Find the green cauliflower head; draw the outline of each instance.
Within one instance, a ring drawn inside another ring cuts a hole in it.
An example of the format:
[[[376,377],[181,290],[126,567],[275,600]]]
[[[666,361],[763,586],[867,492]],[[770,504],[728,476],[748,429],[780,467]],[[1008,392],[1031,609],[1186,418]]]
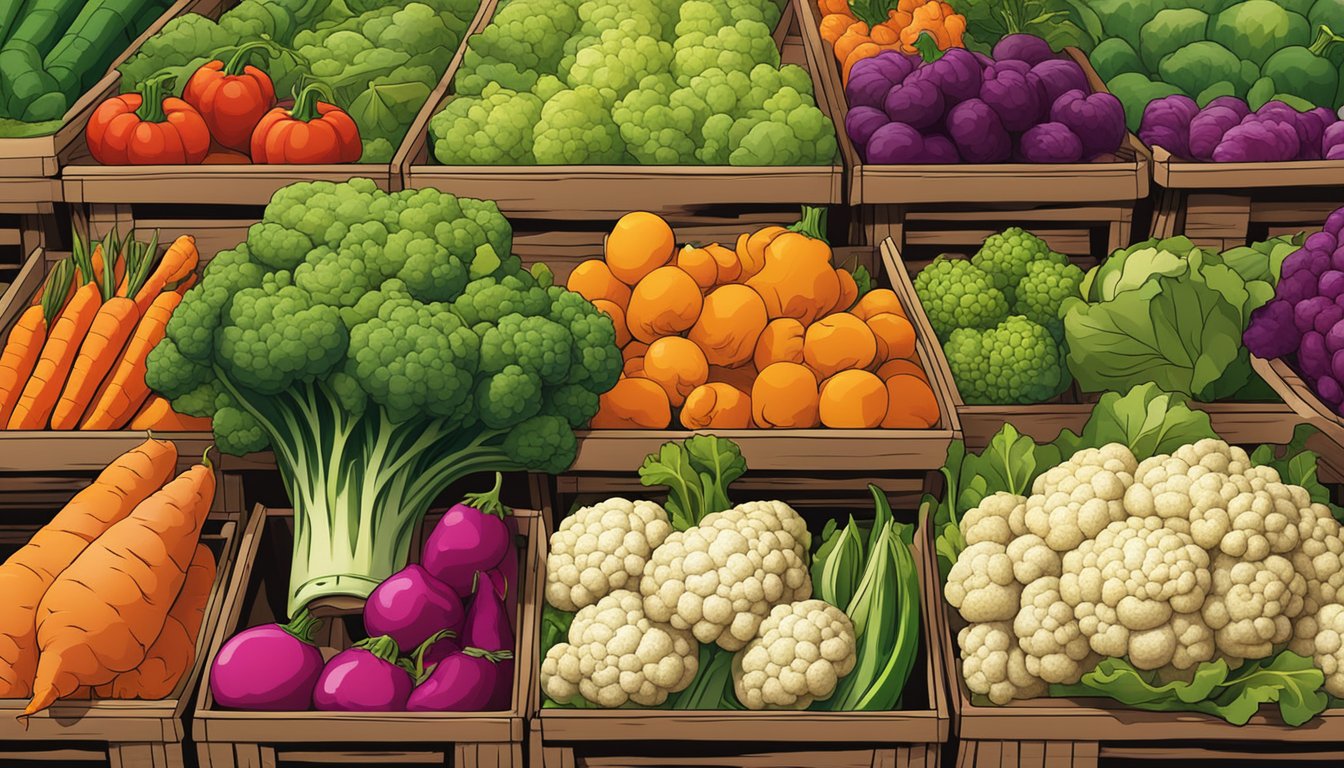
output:
[[[967,404],[1010,404],[1043,402],[1056,396],[1068,385],[1069,379],[1058,344],[1045,327],[1019,315],[1013,315],[990,329],[959,328],[951,332],[944,349],[952,375],[961,396]]]
[[[1012,311],[1045,326],[1056,340],[1062,342],[1064,334],[1060,308],[1068,297],[1081,297],[1080,290],[1085,274],[1080,268],[1070,262],[1036,261],[1029,264],[1026,273],[1013,290],[1015,300]]]
[[[522,165],[534,163],[534,130],[541,117],[543,101],[532,93],[512,91],[491,83],[479,98],[459,96],[450,101],[446,107],[431,119],[429,127],[435,159],[443,165]]]
[[[626,162],[627,153],[619,128],[612,117],[608,100],[602,91],[592,85],[581,85],[575,88],[558,92],[544,105],[534,135],[534,155],[537,163],[543,165],[597,164],[613,164]]]
[[[1058,263],[1067,263],[1067,257],[1052,250],[1044,240],[1018,227],[1010,227],[1002,232],[988,237],[970,261],[989,275],[995,288],[1003,292],[1011,304],[1014,300],[1016,286],[1026,276],[1028,266],[1035,261],[1046,261]]]
[[[937,336],[946,341],[956,329],[985,329],[995,326],[1008,315],[1008,303],[1003,293],[984,270],[964,259],[939,256],[916,276],[914,283],[916,291]]]

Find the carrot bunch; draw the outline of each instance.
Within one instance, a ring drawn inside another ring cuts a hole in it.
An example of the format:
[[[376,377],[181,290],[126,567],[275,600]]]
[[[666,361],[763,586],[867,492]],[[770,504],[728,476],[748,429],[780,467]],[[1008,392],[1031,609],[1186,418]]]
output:
[[[912,54],[917,53],[916,42],[924,33],[930,35],[939,50],[965,46],[963,40],[967,21],[947,3],[940,0],[898,0],[894,5],[888,1],[854,3],[849,0],[817,0],[821,16],[819,24],[822,39],[830,46],[841,69],[843,82],[847,84],[851,70],[858,61],[875,56],[886,49]]]
[[[209,429],[208,420],[188,419],[172,412],[161,399],[153,398],[144,380],[147,355],[164,336],[167,322],[185,290],[193,284],[199,258],[192,236],[178,237],[158,259],[157,236],[148,243],[119,238],[115,232],[90,247],[76,235],[71,257],[55,265],[35,303],[22,314],[0,353],[0,428],[19,430],[114,430],[133,425],[145,429]]]
[[[917,357],[915,331],[896,295],[886,288],[862,292],[852,272],[835,266],[832,252],[820,233],[822,209],[806,208],[803,220],[791,227],[771,226],[740,236],[732,248],[715,243],[677,247],[674,232],[662,218],[642,211],[625,215],[606,238],[604,258],[579,263],[566,284],[612,318],[625,362],[624,372],[614,388],[602,396],[592,429],[664,429],[676,420],[687,429],[800,428],[930,428],[940,420],[937,402]]]
[[[151,439],[114,461],[0,567],[0,589],[7,597],[0,611],[0,698],[32,698],[23,717],[45,709],[60,698],[97,696],[102,698],[159,699],[169,696],[195,660],[196,644],[217,567],[210,549],[199,542],[203,523],[213,503],[216,476],[206,460],[173,479],[179,456],[173,443]]]

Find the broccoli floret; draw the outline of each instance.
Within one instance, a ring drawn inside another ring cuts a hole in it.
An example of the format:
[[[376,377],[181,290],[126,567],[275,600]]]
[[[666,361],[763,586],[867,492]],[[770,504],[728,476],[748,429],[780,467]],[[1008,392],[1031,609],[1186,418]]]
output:
[[[445,165],[525,165],[534,163],[534,130],[541,117],[543,101],[531,93],[520,93],[490,84],[480,98],[458,96],[450,101],[446,107],[431,119],[429,129],[436,160]]]
[[[1038,261],[1028,265],[1027,273],[1017,285],[1014,292],[1015,300],[1012,311],[1046,327],[1058,342],[1064,339],[1063,323],[1059,311],[1065,299],[1071,296],[1080,297],[1080,287],[1085,275],[1080,268],[1070,262]]]
[[[834,160],[837,146],[834,128],[829,118],[817,108],[811,99],[789,87],[784,87],[764,102],[762,109],[754,111],[731,129],[731,133],[746,132],[740,139],[730,142],[729,164],[744,166],[798,165],[825,164]]]
[[[960,396],[969,404],[1027,404],[1050,400],[1068,386],[1069,377],[1056,341],[1046,328],[1024,317],[1015,315],[988,329],[960,328],[952,332],[943,348]]]
[[[1002,232],[988,237],[970,261],[989,275],[995,288],[1000,289],[1012,304],[1016,286],[1026,275],[1028,265],[1036,261],[1067,263],[1067,257],[1052,250],[1044,240],[1018,227],[1010,227]]]
[[[592,86],[582,86],[555,94],[544,106],[535,130],[534,155],[537,163],[542,165],[597,164],[616,164],[625,162],[627,155],[618,127],[612,118],[608,102],[602,91]]]
[[[679,82],[688,83],[690,79],[710,69],[749,72],[758,64],[766,64],[777,68],[780,63],[779,53],[769,27],[759,21],[743,20],[724,27],[711,34],[693,33],[680,38],[676,42],[672,70]]]
[[[192,73],[213,56],[214,52],[241,44],[243,38],[223,29],[213,20],[195,13],[188,13],[168,21],[159,33],[146,40],[135,54],[117,68],[122,76],[122,92],[130,92],[159,72],[170,71],[177,74],[179,86],[184,85]]]
[[[693,34],[712,35],[725,26],[730,26],[738,21],[747,20],[760,22],[773,30],[779,19],[781,10],[772,3],[754,3],[750,2],[724,3],[709,2],[708,0],[688,0],[680,4],[679,20],[675,28],[677,38],[683,38]]]
[[[946,341],[956,329],[987,329],[1001,322],[1008,315],[1008,303],[1002,292],[994,287],[989,275],[968,260],[939,256],[915,277],[915,289],[938,338]]]
[[[672,56],[672,45],[639,31],[637,23],[628,19],[615,28],[604,31],[597,42],[577,51],[572,64],[566,74],[567,82],[571,89],[586,85],[598,88],[609,106],[632,90],[646,75],[666,71]]]
[[[679,92],[675,81],[667,74],[645,76],[638,88],[632,91],[614,106],[612,114],[631,155],[644,165],[693,163],[697,149],[695,135],[703,118],[703,111],[684,97],[673,104],[673,95]]]
[[[562,3],[543,3],[538,0],[514,0],[499,10],[486,28],[470,38],[462,63],[455,77],[456,92],[460,95],[480,95],[491,82],[514,91],[529,91],[540,74],[557,72],[564,52],[564,44],[573,34],[579,23],[576,8]]]

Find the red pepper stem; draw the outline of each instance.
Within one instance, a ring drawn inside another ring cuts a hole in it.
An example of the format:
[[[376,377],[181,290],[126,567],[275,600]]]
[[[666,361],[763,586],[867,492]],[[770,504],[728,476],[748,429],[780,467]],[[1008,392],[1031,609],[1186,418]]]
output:
[[[223,68],[222,73],[227,76],[236,76],[244,73],[251,53],[256,50],[263,49],[272,56],[277,52],[274,44],[264,40],[256,40],[244,44],[235,49]]]
[[[142,98],[142,103],[135,113],[143,122],[161,123],[166,121],[166,114],[163,108],[163,101],[165,97],[165,91],[170,89],[175,76],[168,72],[145,81],[138,90]]]
[[[328,104],[335,100],[330,91],[324,84],[315,82],[307,85],[296,96],[295,104],[290,111],[291,118],[305,122],[309,122],[319,117],[317,106],[319,96],[324,97]]]

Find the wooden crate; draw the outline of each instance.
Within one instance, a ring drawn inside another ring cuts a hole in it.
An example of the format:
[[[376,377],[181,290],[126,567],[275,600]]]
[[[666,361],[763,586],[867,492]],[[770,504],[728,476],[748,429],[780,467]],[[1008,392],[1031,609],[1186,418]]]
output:
[[[819,34],[819,13],[814,3],[804,2],[801,7],[804,44],[814,76],[819,79],[834,122],[848,174],[847,199],[858,213],[851,236],[854,242],[877,244],[890,237],[903,251],[922,250],[935,254],[948,246],[978,245],[984,238],[1014,224],[1032,230],[1065,254],[1087,254],[1102,246],[1108,251],[1131,243],[1136,204],[1147,197],[1149,184],[1148,152],[1131,133],[1115,158],[1108,162],[1053,164],[874,165],[863,162],[844,128],[848,107],[838,64]],[[1106,89],[1081,52],[1070,48],[1067,53],[1082,66],[1094,91]]]
[[[193,665],[170,697],[158,701],[104,700],[60,702],[30,719],[25,729],[16,719],[28,701],[0,698],[0,765],[101,765],[113,768],[178,768],[186,765],[184,745],[190,702],[203,673],[209,641],[215,633],[245,520],[241,478],[217,470],[217,492],[200,539],[216,557],[217,574],[207,605]],[[73,435],[36,445],[0,445],[0,559],[12,553],[110,462],[144,438],[138,438],[123,445]],[[190,444],[179,443],[179,472],[199,462],[200,456]]]
[[[521,579],[516,599],[515,685],[511,707],[508,711],[456,713],[406,712],[370,713],[233,711],[217,707],[207,685],[201,685],[194,715],[193,735],[201,768],[219,768],[329,764],[380,766],[399,764],[451,765],[455,768],[488,768],[523,765],[525,727],[539,663],[534,654],[538,643],[537,600],[543,588],[545,535],[540,511],[515,511],[508,521],[513,532],[527,540],[519,554]],[[275,620],[284,613],[292,542],[293,511],[259,507],[243,538],[237,566],[225,593],[223,616],[210,640],[208,664],[212,664],[223,643],[244,628]],[[344,624],[337,619],[324,623],[323,646],[345,648],[352,641]],[[435,515],[429,516],[425,526],[433,525]]]
[[[1181,232],[1198,245],[1224,250],[1280,235],[1316,230],[1334,210],[1344,205],[1344,161],[1317,160],[1276,163],[1214,163],[1188,162],[1172,156],[1165,148],[1153,146],[1153,181],[1160,187],[1154,224],[1155,236],[1164,237]]]
[[[734,240],[739,233],[760,225],[796,221],[800,204],[827,205],[843,203],[843,167],[838,157],[832,165],[784,167],[593,165],[564,166],[446,166],[433,163],[427,123],[453,95],[453,81],[464,54],[460,50],[429,100],[434,107],[421,112],[398,156],[406,188],[432,187],[461,196],[495,200],[515,227],[515,251],[526,260],[545,260],[562,280],[577,262],[600,255],[604,236],[619,217],[632,210],[648,210],[666,218],[683,241]],[[789,0],[774,34],[783,63],[809,67],[798,22],[811,0]],[[486,27],[501,2],[486,0],[470,34]],[[811,72],[818,108],[826,109],[817,72]]]
[[[897,266],[895,251],[884,246],[879,254],[868,248],[842,249],[835,254],[838,264],[862,263],[873,273],[875,284],[895,290],[916,330],[918,359],[928,376],[941,414],[939,424],[932,429],[863,429],[713,430],[718,435],[737,442],[752,469],[766,470],[885,471],[900,469],[932,469],[942,466],[950,442],[960,436],[961,430],[952,394],[952,380],[940,347],[916,298],[908,276]],[[571,472],[617,472],[632,471],[643,456],[656,451],[663,442],[688,436],[693,432],[679,428],[666,430],[579,430],[579,449]]]
[[[1284,401],[1291,410],[1295,421],[1304,421],[1320,430],[1324,436],[1344,451],[1344,420],[1312,392],[1306,382],[1285,359],[1279,358],[1268,360],[1253,356],[1251,360],[1253,367]],[[1340,469],[1344,471],[1344,453],[1341,453]]]
[[[733,768],[937,768],[949,734],[949,711],[940,647],[929,623],[924,622],[920,654],[906,687],[907,709],[888,712],[836,712],[617,710],[541,708],[538,677],[529,745],[530,768],[651,768],[658,766]],[[733,485],[734,498],[779,498],[790,504],[807,520],[817,546],[823,520],[853,516],[871,519],[872,505],[866,486],[870,482],[886,490],[898,521],[917,522],[914,511],[926,486],[924,475],[852,474],[769,475],[752,469]],[[558,519],[577,505],[591,504],[614,495],[630,498],[658,498],[640,483],[632,470],[619,475],[595,477],[562,476],[556,479],[554,512]],[[922,580],[937,568],[931,551],[917,535],[914,553]],[[926,589],[920,605],[924,617],[933,609]]]

